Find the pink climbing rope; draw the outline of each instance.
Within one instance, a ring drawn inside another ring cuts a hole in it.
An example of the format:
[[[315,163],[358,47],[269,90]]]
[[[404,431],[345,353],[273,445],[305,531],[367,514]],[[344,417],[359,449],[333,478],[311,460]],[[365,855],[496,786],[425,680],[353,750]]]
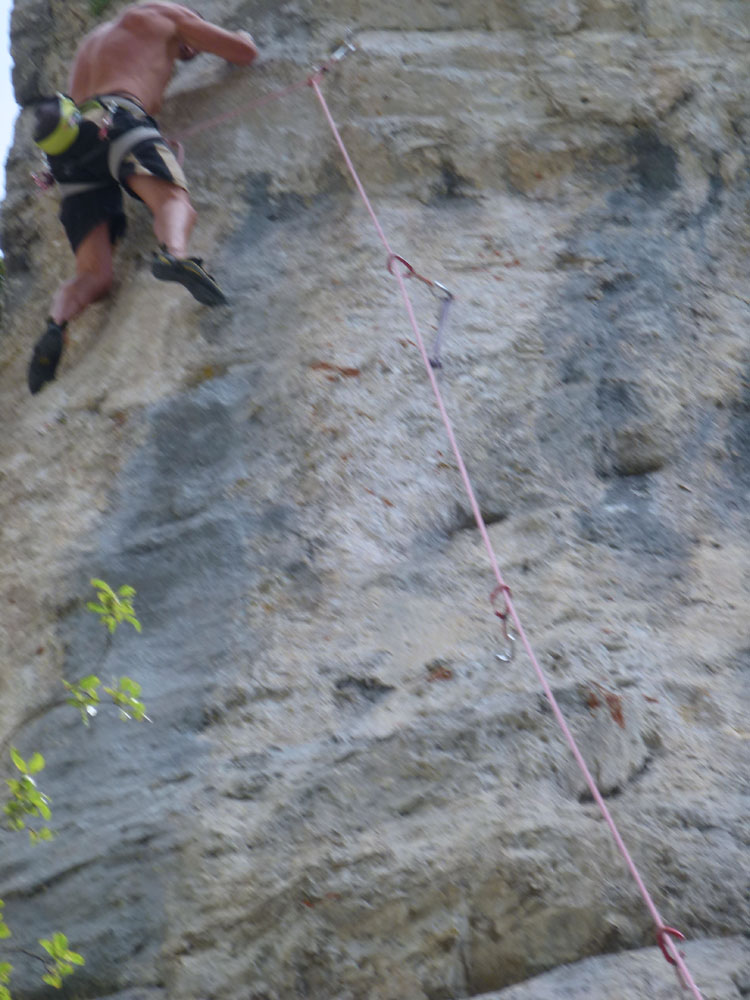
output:
[[[178,133],[174,138],[178,141],[223,123],[241,115],[248,111],[285,97],[308,86],[311,81],[307,78],[283,88],[278,89],[246,102],[242,102],[235,107],[219,115],[202,120]]]
[[[328,72],[350,51],[355,51],[355,47],[349,41],[345,41],[340,46],[312,75],[289,85],[267,93],[261,96],[239,104],[235,107],[221,114],[204,119],[185,129],[176,135],[173,141],[178,142],[187,137],[221,124],[249,111],[276,100],[279,100],[295,92],[310,86],[313,79],[321,79]]]
[[[404,279],[413,273],[413,268],[393,251],[341,137],[319,84],[321,73],[307,81],[314,91],[349,171],[388,255],[388,269],[395,274],[408,316],[460,473],[497,585],[491,596],[491,603],[499,592],[504,593],[506,612],[494,612],[502,619],[509,615],[531,663],[558,724],[590,791],[635,882],[655,925],[657,942],[667,961],[675,966],[682,986],[688,989],[697,1000],[704,1000],[673,940],[685,938],[680,932],[666,925],[634,862],[582,755],[526,634],[512,600],[510,589],[503,579],[487,529],[427,352]],[[392,265],[397,261],[405,265],[405,271]]]

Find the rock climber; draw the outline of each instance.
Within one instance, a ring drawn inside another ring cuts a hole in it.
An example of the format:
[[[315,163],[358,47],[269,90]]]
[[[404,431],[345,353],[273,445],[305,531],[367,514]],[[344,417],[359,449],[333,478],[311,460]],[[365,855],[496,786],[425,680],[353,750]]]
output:
[[[149,0],[126,7],[117,18],[100,25],[81,40],[71,69],[68,93],[36,101],[34,139],[47,155],[50,173],[59,185],[61,197],[60,218],[75,256],[75,276],[61,285],[53,297],[47,328],[34,347],[28,373],[29,391],[36,393],[54,377],[63,350],[68,322],[109,292],[112,284],[112,248],[125,231],[122,190],[145,203],[152,213],[154,230],[159,247],[153,254],[152,272],[158,279],[182,283],[200,303],[211,306],[227,301],[199,258],[186,256],[188,240],[196,219],[183,171],[154,119],[177,60],[188,61],[201,52],[212,53],[236,65],[248,65],[257,57],[257,48],[249,32],[231,32],[210,23],[184,5]]]

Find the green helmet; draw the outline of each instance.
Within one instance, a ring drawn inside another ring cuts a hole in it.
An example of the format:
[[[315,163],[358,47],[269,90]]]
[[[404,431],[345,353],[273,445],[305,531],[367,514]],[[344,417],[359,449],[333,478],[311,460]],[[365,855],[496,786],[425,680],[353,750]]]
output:
[[[78,137],[81,117],[78,107],[71,98],[58,92],[52,97],[46,98],[39,102],[35,109],[36,125],[33,137],[35,143],[48,155],[59,155],[67,150]]]

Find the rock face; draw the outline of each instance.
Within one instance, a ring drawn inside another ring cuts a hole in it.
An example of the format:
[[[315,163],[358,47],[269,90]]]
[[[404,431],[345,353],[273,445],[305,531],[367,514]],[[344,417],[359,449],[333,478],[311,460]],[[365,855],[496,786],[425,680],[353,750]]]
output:
[[[525,655],[500,663],[503,638],[489,601],[493,578],[385,255],[309,88],[186,139],[187,168],[200,220],[194,243],[231,296],[231,308],[210,311],[150,277],[150,220],[133,205],[113,296],[77,321],[57,381],[30,399],[24,370],[55,285],[72,271],[53,196],[36,197],[28,183],[30,112],[21,116],[10,161],[2,240],[8,268],[0,359],[0,538],[0,737],[25,755],[41,750],[57,839],[38,848],[3,833],[0,893],[18,948],[59,928],[87,961],[68,986],[69,996],[129,1000],[446,1000],[450,998],[677,997],[679,984],[654,945],[654,927],[566,748]],[[350,26],[361,48],[327,76],[322,86],[393,248],[457,295],[438,378],[498,557],[549,681],[664,919],[694,940],[685,950],[692,974],[713,1000],[739,1000],[750,992],[749,742],[750,446],[749,6],[741,0],[382,3],[205,1],[207,18],[254,31],[264,54],[256,69],[235,71],[206,56],[179,71],[161,120],[169,135],[305,77]],[[78,36],[95,22],[85,2],[16,0],[12,25],[18,99],[61,86]],[[87,729],[61,699],[61,681],[88,673],[139,680],[152,724],[122,724],[103,710]],[[143,635],[120,628],[110,644],[84,605],[91,576],[134,586]],[[37,961],[11,953],[15,998],[40,996]],[[424,335],[435,326],[438,302],[414,279],[407,283]]]

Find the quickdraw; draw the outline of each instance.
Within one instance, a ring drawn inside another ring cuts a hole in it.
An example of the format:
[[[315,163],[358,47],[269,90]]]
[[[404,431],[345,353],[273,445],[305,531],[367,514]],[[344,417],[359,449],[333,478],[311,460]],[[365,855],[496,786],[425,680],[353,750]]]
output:
[[[509,663],[514,657],[516,637],[510,625],[510,610],[508,601],[511,596],[511,589],[505,584],[499,584],[492,592],[490,596],[490,602],[493,607],[494,613],[502,622],[503,632],[506,643],[506,647],[504,651],[495,654],[496,659],[502,662]],[[504,608],[501,612],[496,606],[497,597],[503,593],[504,601]]]
[[[389,273],[394,274],[393,265],[396,261],[400,263],[406,268],[406,277],[414,277],[430,288],[431,294],[440,301],[440,306],[437,329],[432,348],[428,360],[433,369],[443,368],[440,353],[444,332],[447,325],[449,311],[455,300],[454,295],[440,282],[428,278],[420,273],[403,257],[392,252],[387,259],[387,266]]]

